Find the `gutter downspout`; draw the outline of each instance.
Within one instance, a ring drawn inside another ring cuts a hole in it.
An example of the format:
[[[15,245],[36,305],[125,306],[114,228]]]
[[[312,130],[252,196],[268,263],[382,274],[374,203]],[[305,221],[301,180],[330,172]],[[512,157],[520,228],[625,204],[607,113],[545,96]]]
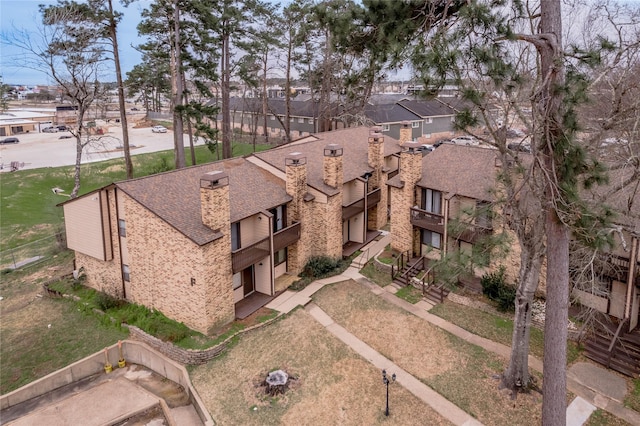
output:
[[[624,319],[627,319],[631,317],[632,292],[634,284],[634,280],[636,273],[636,268],[638,256],[638,250],[640,242],[638,237],[632,237],[632,244],[630,256],[630,263],[627,280],[627,290],[625,308]],[[631,327],[631,322],[629,322],[629,327]]]

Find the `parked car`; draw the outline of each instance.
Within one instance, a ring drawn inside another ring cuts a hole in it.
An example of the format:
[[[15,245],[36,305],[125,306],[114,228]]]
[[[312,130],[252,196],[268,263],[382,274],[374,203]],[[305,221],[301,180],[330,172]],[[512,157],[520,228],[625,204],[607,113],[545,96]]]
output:
[[[58,132],[58,129],[55,127],[47,127],[42,129],[42,132],[49,133],[54,133]]]
[[[167,128],[164,128],[166,127],[159,125],[155,125],[157,126],[153,126],[151,129],[153,133],[165,133],[167,132]]]
[[[479,141],[474,137],[472,136],[458,136],[460,137],[452,138],[451,142],[458,145],[479,145]]]
[[[136,107],[134,107],[130,109],[132,110],[130,111],[138,111],[140,110]]]
[[[59,131],[66,131],[70,129],[65,125],[59,125],[57,126],[56,126]]]
[[[508,149],[514,151],[522,152],[531,153],[531,147],[529,144],[525,143],[509,143],[507,146]]]
[[[449,139],[441,139],[437,141],[433,144],[434,149],[442,145],[443,144],[447,143],[451,143],[451,140]]]
[[[0,144],[15,143],[19,143],[19,139],[16,137],[9,137],[0,140]]]
[[[416,149],[419,151],[421,151],[423,156],[432,151],[433,151],[434,147],[433,145],[429,144],[422,144],[421,146]]]

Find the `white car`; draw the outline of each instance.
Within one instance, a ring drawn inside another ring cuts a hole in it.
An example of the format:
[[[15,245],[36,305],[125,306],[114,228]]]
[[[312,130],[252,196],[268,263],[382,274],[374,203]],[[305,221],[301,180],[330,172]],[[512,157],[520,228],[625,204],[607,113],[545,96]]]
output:
[[[472,136],[461,136],[451,139],[451,143],[459,145],[479,145],[479,141],[475,138]]]
[[[157,126],[153,126],[151,129],[153,133],[165,133],[167,132],[167,128],[163,127],[165,126],[158,125]]]

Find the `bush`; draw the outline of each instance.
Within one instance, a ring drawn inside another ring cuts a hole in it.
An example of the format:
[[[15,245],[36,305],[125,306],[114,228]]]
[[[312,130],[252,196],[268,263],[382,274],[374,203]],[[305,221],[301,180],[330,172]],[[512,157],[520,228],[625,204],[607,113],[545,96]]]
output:
[[[481,279],[481,283],[483,290],[483,294],[498,304],[497,309],[502,312],[513,311],[515,308],[516,289],[512,286],[506,283],[504,275],[505,275],[505,268],[501,267],[499,271],[483,275]]]
[[[96,295],[95,302],[98,308],[104,312],[110,309],[120,307],[124,302],[109,295],[105,293],[100,292]]]
[[[336,269],[340,265],[340,261],[327,256],[316,256],[310,258],[306,264],[302,273],[303,276],[316,278],[320,278]]]

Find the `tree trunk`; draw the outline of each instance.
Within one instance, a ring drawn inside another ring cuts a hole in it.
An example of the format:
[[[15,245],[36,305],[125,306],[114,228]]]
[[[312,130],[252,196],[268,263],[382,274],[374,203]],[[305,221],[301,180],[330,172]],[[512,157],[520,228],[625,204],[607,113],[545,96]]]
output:
[[[532,305],[535,293],[538,286],[540,270],[542,263],[542,253],[538,252],[533,248],[528,248],[523,244],[520,258],[521,262],[519,274],[519,283],[516,296],[514,326],[509,366],[505,371],[502,378],[502,386],[512,390],[514,398],[517,392],[526,388],[529,384],[529,376],[528,363],[532,309]]]
[[[189,139],[189,144],[191,159],[191,166],[196,165],[196,159],[194,143],[193,136],[193,131],[192,127],[191,118],[187,116],[187,128]],[[185,104],[189,105],[188,94],[188,90],[184,90],[184,100]],[[183,70],[181,71],[183,88],[186,88],[186,78]]]
[[[568,269],[569,231],[567,225],[561,222],[556,209],[562,202],[561,186],[565,177],[561,168],[566,162],[558,147],[559,142],[564,135],[562,108],[563,103],[564,65],[562,55],[562,28],[560,0],[546,0],[541,2],[540,30],[544,37],[544,46],[539,48],[542,86],[538,96],[537,108],[543,119],[541,123],[544,134],[544,145],[542,149],[544,157],[543,167],[548,180],[545,190],[546,206],[547,268],[547,290],[545,327],[542,425],[562,426],[566,424],[566,363],[569,279]]]
[[[267,54],[265,51],[262,58],[263,66],[262,91],[262,100],[263,120],[263,124],[265,143],[268,143],[269,137],[267,130],[268,102],[267,79]],[[255,151],[255,144],[254,146],[254,153]]]
[[[222,70],[221,74],[222,78],[222,83],[221,87],[222,95],[222,133],[223,159],[232,158],[232,152],[231,142],[230,115],[230,61],[229,54],[230,56],[229,35],[227,34],[223,34],[222,39]]]
[[[108,0],[109,16],[109,29],[113,47],[113,51],[118,91],[118,97],[120,113],[120,118],[123,137],[123,147],[125,162],[126,175],[127,179],[133,179],[133,166],[131,157],[129,139],[124,90],[118,45],[116,30],[116,23],[112,4],[112,0]]]
[[[172,48],[172,54],[171,59],[173,63],[171,68],[173,91],[173,118],[175,165],[175,169],[184,168],[186,165],[184,147],[183,122],[182,117],[182,112],[180,108],[183,98],[180,46],[180,14],[178,0],[174,0],[174,30]]]

